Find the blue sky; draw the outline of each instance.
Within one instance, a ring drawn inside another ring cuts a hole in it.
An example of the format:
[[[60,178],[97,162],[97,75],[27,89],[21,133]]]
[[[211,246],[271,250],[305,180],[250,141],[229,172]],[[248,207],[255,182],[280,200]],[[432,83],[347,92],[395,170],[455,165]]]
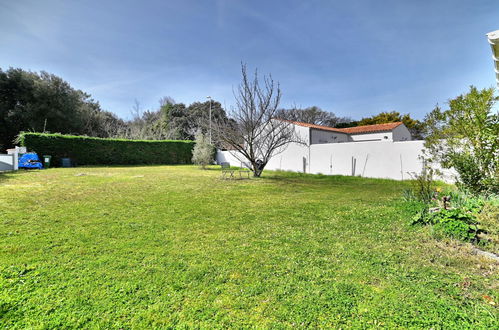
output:
[[[234,103],[232,90],[240,82],[240,63],[245,61],[250,69],[258,68],[261,73],[270,73],[280,82],[283,92],[282,107],[317,105],[340,116],[356,118],[394,109],[420,119],[438,103],[443,104],[449,99],[467,90],[468,86],[489,87],[495,85],[491,52],[484,33],[499,29],[499,1],[492,0],[348,1],[241,1],[234,0],[202,1],[105,1],[0,0],[0,68],[6,69],[11,66],[35,71],[44,70],[62,77],[75,87],[90,93],[105,109],[127,118],[136,98],[144,109],[156,109],[161,96],[170,96],[179,102],[203,101],[209,95],[229,107]]]

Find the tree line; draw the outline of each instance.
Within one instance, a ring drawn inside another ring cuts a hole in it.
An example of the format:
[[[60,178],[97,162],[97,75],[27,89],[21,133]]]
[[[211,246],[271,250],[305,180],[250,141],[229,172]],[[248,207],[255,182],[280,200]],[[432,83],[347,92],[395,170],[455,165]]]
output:
[[[16,68],[0,69],[0,151],[14,146],[16,137],[22,131],[45,132],[130,139],[161,140],[165,139],[178,140],[193,140],[198,130],[206,132],[208,129],[210,105],[213,122],[234,121],[218,101],[195,102],[189,105],[178,103],[171,97],[164,97],[160,100],[158,108],[153,110],[143,110],[137,100],[131,108],[131,120],[125,120],[102,108],[100,104],[87,93],[72,87],[68,82],[57,76],[43,71],[38,73]],[[332,112],[324,110],[316,106],[311,107],[286,109],[278,108],[273,115],[282,118],[338,128],[398,121],[403,121],[416,137],[421,137],[421,123],[407,115],[402,115],[397,112],[389,112],[355,121],[348,117],[338,117]]]
[[[272,120],[279,118],[339,128],[402,121],[416,138],[426,138],[425,146],[430,158],[437,161],[446,168],[454,168],[459,174],[458,180],[474,192],[488,191],[497,192],[499,185],[499,116],[496,106],[498,100],[493,88],[479,90],[472,86],[469,92],[449,101],[449,109],[443,110],[438,106],[426,116],[422,122],[395,111],[382,113],[356,121],[316,107],[285,109],[280,108],[281,90],[269,75],[263,78],[263,82],[259,81],[256,72],[252,78],[246,71],[246,66],[242,65],[242,81],[235,95],[236,105],[229,114],[218,101],[195,102],[189,105],[175,102],[171,97],[163,97],[157,110],[142,110],[137,100],[132,109],[132,120],[124,120],[105,110],[89,94],[74,88],[61,78],[43,71],[39,73],[13,68],[3,71],[0,67],[0,149],[5,149],[12,146],[17,135],[22,131],[45,132],[131,139],[163,140],[193,140],[196,136],[207,144],[238,150],[250,164],[255,176],[259,176],[269,159],[297,137],[289,121]],[[213,141],[207,140],[202,136],[213,125]],[[200,152],[209,156],[211,148],[206,147]],[[213,117],[209,118],[210,106]]]

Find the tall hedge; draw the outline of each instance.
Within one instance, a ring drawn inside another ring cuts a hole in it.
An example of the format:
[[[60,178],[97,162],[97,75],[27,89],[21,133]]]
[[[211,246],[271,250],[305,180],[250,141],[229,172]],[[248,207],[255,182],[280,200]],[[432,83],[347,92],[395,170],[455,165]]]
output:
[[[52,155],[52,164],[59,167],[61,158],[69,157],[79,165],[123,165],[146,164],[192,164],[192,152],[195,142],[191,141],[177,141],[163,140],[159,141],[141,140],[112,139],[58,134],[33,133],[21,133],[18,138],[21,145],[27,147],[28,151],[34,151],[41,157],[44,155]]]

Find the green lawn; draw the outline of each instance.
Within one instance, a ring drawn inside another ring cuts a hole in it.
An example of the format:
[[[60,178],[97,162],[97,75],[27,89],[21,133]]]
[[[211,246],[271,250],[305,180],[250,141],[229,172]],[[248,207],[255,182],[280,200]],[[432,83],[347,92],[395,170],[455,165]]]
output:
[[[191,166],[152,166],[148,167],[86,167],[0,174],[0,327],[24,328],[97,327],[103,328],[190,327],[354,327],[495,328],[499,326],[497,305],[499,301],[497,265],[471,254],[469,246],[452,241],[435,241],[427,227],[411,227],[399,197],[405,184],[396,181],[265,172],[263,178],[239,181],[221,181],[217,170],[201,170]]]

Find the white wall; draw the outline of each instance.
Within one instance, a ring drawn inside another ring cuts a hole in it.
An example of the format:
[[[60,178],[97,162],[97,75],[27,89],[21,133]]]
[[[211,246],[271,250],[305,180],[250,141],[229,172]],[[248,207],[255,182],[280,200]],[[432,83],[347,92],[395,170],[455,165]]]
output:
[[[374,141],[372,142],[359,142],[316,144],[308,146],[292,143],[281,153],[273,157],[265,168],[269,170],[282,170],[300,172],[304,172],[317,174],[334,175],[352,175],[375,178],[388,178],[398,180],[411,179],[410,173],[420,173],[423,165],[419,157],[422,153],[424,146],[424,141],[383,142]],[[228,161],[233,165],[239,164],[228,151],[217,152],[217,161]],[[454,172],[446,171],[441,179],[448,182],[452,182]]]
[[[348,142],[348,134],[336,132],[330,131],[313,129],[312,127],[311,132],[311,143],[313,144],[324,143],[331,143]]]
[[[231,166],[235,166],[244,167],[243,160],[244,162],[244,158],[241,154],[239,158],[239,159],[235,156],[239,154],[238,153],[237,151],[223,151],[217,150],[216,159],[216,163],[219,164],[226,162],[230,163]]]
[[[310,173],[315,173],[349,175],[378,178],[389,178],[399,180],[410,179],[409,173],[420,173],[422,169],[422,162],[418,158],[422,153],[424,141],[392,142],[383,142],[375,141],[373,142],[359,142],[329,145],[316,145],[312,146]]]
[[[371,133],[355,134],[351,134],[350,137],[350,141],[370,141],[374,140],[381,141],[392,141],[392,134],[391,130],[386,132],[375,132]]]
[[[397,126],[393,131],[393,140],[396,141],[410,141],[412,140],[412,136],[410,132],[404,124]]]
[[[15,155],[11,154],[0,154],[0,171],[10,171],[15,169]]]
[[[306,145],[294,143],[289,143],[286,147],[284,151],[272,157],[268,164],[267,163],[266,169],[279,170],[299,172],[309,173],[310,155],[310,147]]]

